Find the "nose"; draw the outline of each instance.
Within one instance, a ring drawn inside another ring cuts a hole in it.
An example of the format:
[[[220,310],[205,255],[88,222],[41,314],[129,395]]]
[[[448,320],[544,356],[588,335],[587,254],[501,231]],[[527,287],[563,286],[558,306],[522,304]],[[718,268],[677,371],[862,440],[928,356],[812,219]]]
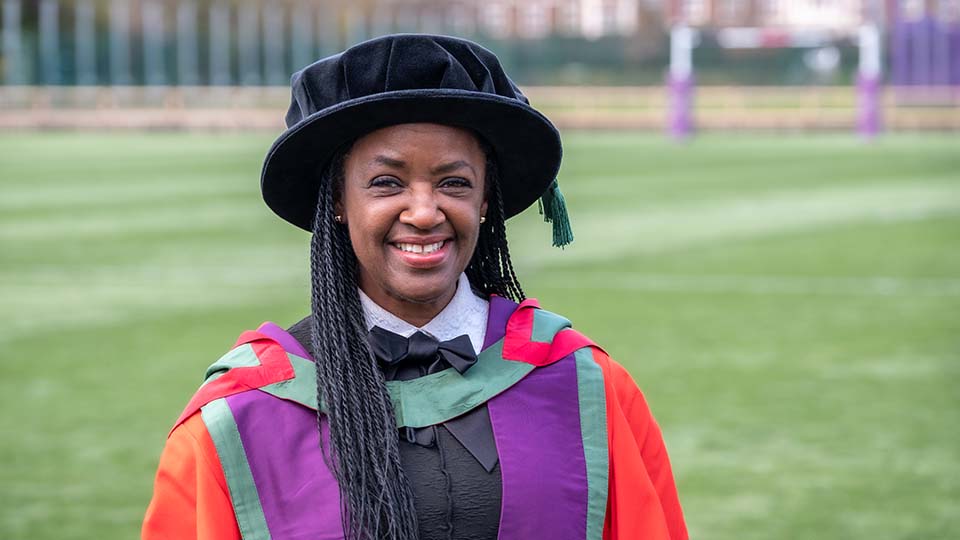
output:
[[[406,208],[400,213],[399,222],[424,230],[430,230],[444,222],[447,218],[439,205],[439,201],[431,183],[426,182],[412,187]]]

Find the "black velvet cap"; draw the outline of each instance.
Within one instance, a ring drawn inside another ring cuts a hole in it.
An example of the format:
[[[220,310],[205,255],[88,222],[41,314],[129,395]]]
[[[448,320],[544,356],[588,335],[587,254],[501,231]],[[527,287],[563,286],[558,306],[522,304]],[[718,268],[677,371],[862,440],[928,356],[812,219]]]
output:
[[[548,119],[529,105],[529,101],[506,75],[494,54],[475,43],[455,37],[418,34],[397,34],[369,40],[304,68],[292,76],[292,101],[286,116],[287,130],[274,142],[266,157],[261,176],[261,191],[268,206],[283,219],[310,232],[320,189],[320,170],[339,147],[377,129],[403,123],[430,122],[469,128],[483,136],[493,147],[499,167],[506,218],[521,213],[549,189],[560,167],[562,148],[558,131]]]

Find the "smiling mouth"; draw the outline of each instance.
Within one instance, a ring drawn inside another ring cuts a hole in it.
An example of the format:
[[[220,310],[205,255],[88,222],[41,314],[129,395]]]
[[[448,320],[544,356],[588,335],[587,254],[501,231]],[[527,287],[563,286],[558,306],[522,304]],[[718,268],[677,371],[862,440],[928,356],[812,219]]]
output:
[[[400,243],[393,243],[392,245],[404,252],[420,254],[428,254],[436,252],[443,247],[445,241],[435,242],[436,243],[426,244]]]

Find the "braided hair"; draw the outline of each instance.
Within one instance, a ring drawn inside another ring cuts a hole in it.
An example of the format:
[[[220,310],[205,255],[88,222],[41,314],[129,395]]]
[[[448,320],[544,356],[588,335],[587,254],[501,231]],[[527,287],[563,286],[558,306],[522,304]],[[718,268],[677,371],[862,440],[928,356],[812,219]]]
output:
[[[334,221],[335,205],[342,193],[345,178],[346,144],[323,170],[311,244],[312,297],[311,340],[317,367],[317,393],[325,413],[318,412],[318,426],[329,423],[331,453],[325,455],[339,484],[342,523],[347,538],[353,540],[418,540],[419,534],[411,487],[401,466],[398,431],[393,408],[383,376],[366,340],[367,331],[358,293],[358,264],[346,227]],[[473,288],[485,295],[495,294],[518,301],[525,298],[509,256],[503,206],[495,157],[489,146],[478,136],[486,155],[485,187],[488,203],[487,219],[480,227],[476,249],[465,271]]]

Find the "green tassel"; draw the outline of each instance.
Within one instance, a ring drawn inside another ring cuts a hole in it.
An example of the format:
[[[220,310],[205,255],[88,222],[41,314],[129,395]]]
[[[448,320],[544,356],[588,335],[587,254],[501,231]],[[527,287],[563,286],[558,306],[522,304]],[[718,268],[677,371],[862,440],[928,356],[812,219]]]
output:
[[[552,245],[555,247],[563,247],[573,242],[574,237],[567,210],[564,198],[559,188],[558,181],[554,180],[539,200],[539,211],[545,222],[552,223],[553,240]]]

